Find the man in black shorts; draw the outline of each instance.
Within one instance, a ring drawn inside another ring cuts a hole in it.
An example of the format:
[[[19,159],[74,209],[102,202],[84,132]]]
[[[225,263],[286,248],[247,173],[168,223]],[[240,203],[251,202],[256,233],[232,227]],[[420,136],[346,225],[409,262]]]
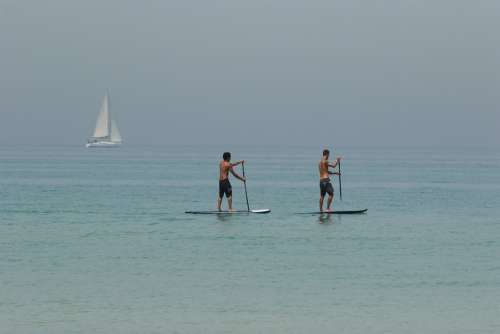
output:
[[[239,175],[234,171],[233,167],[244,163],[244,159],[235,163],[230,163],[231,155],[228,151],[223,154],[223,160],[220,161],[219,166],[220,170],[219,183],[219,194],[217,202],[217,210],[221,211],[222,198],[225,194],[228,201],[228,210],[233,212],[232,203],[232,189],[231,184],[229,181],[229,172],[238,179],[244,182],[246,181],[245,178]]]
[[[330,154],[329,150],[325,149],[321,160],[319,164],[320,184],[320,200],[319,202],[320,212],[323,212],[323,203],[325,195],[328,193],[329,197],[327,207],[327,212],[331,211],[331,206],[333,201],[334,195],[334,191],[329,175],[341,175],[337,172],[330,172],[328,167],[336,168],[341,158],[337,157],[333,164],[330,164],[328,160]]]

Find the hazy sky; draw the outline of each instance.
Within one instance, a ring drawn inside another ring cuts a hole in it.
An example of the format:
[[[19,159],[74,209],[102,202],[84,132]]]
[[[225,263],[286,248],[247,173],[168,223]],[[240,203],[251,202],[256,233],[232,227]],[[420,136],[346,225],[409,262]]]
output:
[[[17,143],[64,144],[81,144],[92,134],[101,99],[106,89],[110,91],[113,112],[126,142],[132,144],[216,144],[231,141],[240,144],[255,144],[394,145],[447,145],[498,146],[500,136],[500,0],[310,0],[306,1],[284,0],[133,0],[0,0],[0,146]]]

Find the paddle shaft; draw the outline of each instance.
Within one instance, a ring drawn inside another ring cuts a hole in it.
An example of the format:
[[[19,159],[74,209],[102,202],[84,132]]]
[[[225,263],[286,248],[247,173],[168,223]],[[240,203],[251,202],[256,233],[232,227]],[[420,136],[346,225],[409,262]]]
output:
[[[342,190],[341,173],[341,168],[340,159],[338,162],[339,173],[338,177],[339,175],[339,190],[340,198],[342,201]]]
[[[247,191],[246,180],[244,182],[244,186],[246,201],[247,207],[247,211],[250,212],[248,197]],[[245,172],[244,163],[242,163],[242,168],[243,176],[245,179]]]

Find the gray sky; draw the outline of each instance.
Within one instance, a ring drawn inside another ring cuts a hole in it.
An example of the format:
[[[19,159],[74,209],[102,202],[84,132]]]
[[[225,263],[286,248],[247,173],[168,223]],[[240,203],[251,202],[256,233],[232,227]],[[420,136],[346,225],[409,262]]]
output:
[[[500,138],[500,1],[496,0],[308,0],[246,0],[109,0],[0,0],[0,146],[17,143],[82,144],[92,133],[102,96],[109,87],[113,110],[125,141],[131,144],[218,144],[230,140],[240,144],[271,144],[400,145],[451,145],[498,146]]]

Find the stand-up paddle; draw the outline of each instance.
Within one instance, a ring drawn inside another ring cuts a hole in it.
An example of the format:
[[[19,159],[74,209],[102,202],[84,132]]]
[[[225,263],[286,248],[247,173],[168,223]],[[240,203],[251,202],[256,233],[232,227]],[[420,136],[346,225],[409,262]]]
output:
[[[248,197],[247,191],[246,180],[242,183],[244,183],[244,187],[246,200],[247,207],[247,211],[250,212],[249,202]],[[244,163],[242,163],[242,168],[243,178],[245,178],[245,170]]]
[[[341,168],[340,159],[338,162],[339,173],[338,177],[339,181],[339,186],[340,200],[342,200],[342,190],[341,173]]]

